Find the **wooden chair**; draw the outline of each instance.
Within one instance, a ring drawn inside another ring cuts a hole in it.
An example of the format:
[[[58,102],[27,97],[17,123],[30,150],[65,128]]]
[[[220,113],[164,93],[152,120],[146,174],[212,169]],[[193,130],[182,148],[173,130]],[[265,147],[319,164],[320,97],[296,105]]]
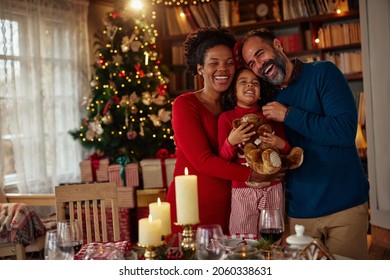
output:
[[[87,243],[96,242],[118,241],[120,237],[117,190],[115,183],[107,182],[109,183],[72,184],[68,185],[63,185],[55,187],[56,208],[57,221],[67,219],[80,219],[83,225]],[[111,207],[112,216],[113,240],[108,240],[107,227],[107,219],[106,211]],[[82,214],[84,209],[85,215]],[[91,219],[92,217],[93,225]]]

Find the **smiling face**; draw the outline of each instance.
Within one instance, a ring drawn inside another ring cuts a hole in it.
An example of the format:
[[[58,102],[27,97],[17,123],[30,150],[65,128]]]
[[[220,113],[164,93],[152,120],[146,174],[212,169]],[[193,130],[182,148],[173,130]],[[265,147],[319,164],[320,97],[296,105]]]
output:
[[[235,72],[234,60],[232,50],[227,47],[223,45],[219,45],[211,48],[207,50],[204,61],[203,65],[198,65],[198,71],[203,77],[204,85],[204,89],[210,91],[215,91],[221,93],[226,91],[231,83]]]
[[[286,56],[281,52],[282,48],[281,44],[279,40],[275,39],[272,45],[269,44],[257,36],[253,36],[247,40],[243,46],[242,50],[242,54],[243,58],[252,71],[261,78],[275,85],[281,85],[285,81],[286,77],[286,67],[288,60]]]
[[[260,98],[260,83],[257,76],[249,69],[243,69],[238,75],[236,82],[235,89],[236,93],[237,105],[244,108],[250,108],[256,106],[258,101]]]

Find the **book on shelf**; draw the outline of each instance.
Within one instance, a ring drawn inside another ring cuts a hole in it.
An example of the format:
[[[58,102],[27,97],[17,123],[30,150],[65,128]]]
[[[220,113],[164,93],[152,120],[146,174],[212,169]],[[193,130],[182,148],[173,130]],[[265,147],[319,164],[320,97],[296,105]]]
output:
[[[318,37],[320,41],[318,45],[319,48],[325,48],[352,44],[356,44],[360,43],[360,22],[346,22],[344,23],[335,23],[325,24],[318,29]]]
[[[189,7],[187,6],[186,5],[183,9],[186,16],[186,17],[190,23],[192,28],[192,29],[196,30],[195,29],[199,28],[199,26],[192,13]]]
[[[191,32],[192,30],[191,24],[190,23],[186,16],[186,15],[181,5],[180,6],[176,6],[171,9],[173,9],[175,18],[180,30],[180,34],[187,34]]]
[[[222,0],[218,2],[219,6],[219,12],[220,22],[222,26],[230,26],[230,18],[231,10],[230,3],[235,3],[226,0]]]
[[[199,11],[198,6],[199,5],[189,5],[189,8],[194,18],[199,26],[200,27],[208,26],[207,25],[207,21],[206,23],[205,15]]]
[[[171,46],[171,50],[172,60],[171,60],[173,65],[184,65],[185,61],[184,60],[184,48],[183,44],[179,43],[181,44],[174,44]]]
[[[296,33],[294,34],[280,35],[277,37],[281,40],[283,47],[284,51],[287,53],[301,52],[303,50],[302,45],[302,37],[300,33]]]
[[[219,15],[215,15],[214,12],[211,7],[210,3],[206,3],[202,4],[194,5],[198,7],[199,11],[202,11],[203,15],[205,15],[205,16],[207,23],[208,26],[217,27],[219,24]]]
[[[178,25],[175,14],[173,9],[169,8],[164,8],[165,14],[166,23],[167,27],[168,33],[171,37],[173,35],[177,35],[181,34],[181,31]]]

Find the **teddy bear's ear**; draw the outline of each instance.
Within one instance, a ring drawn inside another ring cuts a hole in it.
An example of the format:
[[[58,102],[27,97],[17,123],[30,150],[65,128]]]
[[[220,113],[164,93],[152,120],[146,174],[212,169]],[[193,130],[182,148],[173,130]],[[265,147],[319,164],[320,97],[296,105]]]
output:
[[[252,123],[257,123],[260,117],[258,115],[250,113],[251,114],[247,114],[241,118],[242,123],[243,122]]]
[[[240,126],[241,122],[241,120],[239,119],[234,119],[232,123],[233,128],[236,128]]]

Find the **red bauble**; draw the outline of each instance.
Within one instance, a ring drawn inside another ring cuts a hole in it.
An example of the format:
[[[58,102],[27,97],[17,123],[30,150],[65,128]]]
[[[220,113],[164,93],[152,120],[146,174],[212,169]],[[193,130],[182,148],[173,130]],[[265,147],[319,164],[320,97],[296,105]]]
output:
[[[121,72],[117,75],[121,78],[125,78],[126,77],[126,73],[125,72]]]
[[[116,11],[112,12],[112,18],[115,19],[119,17],[120,17],[120,12]]]

